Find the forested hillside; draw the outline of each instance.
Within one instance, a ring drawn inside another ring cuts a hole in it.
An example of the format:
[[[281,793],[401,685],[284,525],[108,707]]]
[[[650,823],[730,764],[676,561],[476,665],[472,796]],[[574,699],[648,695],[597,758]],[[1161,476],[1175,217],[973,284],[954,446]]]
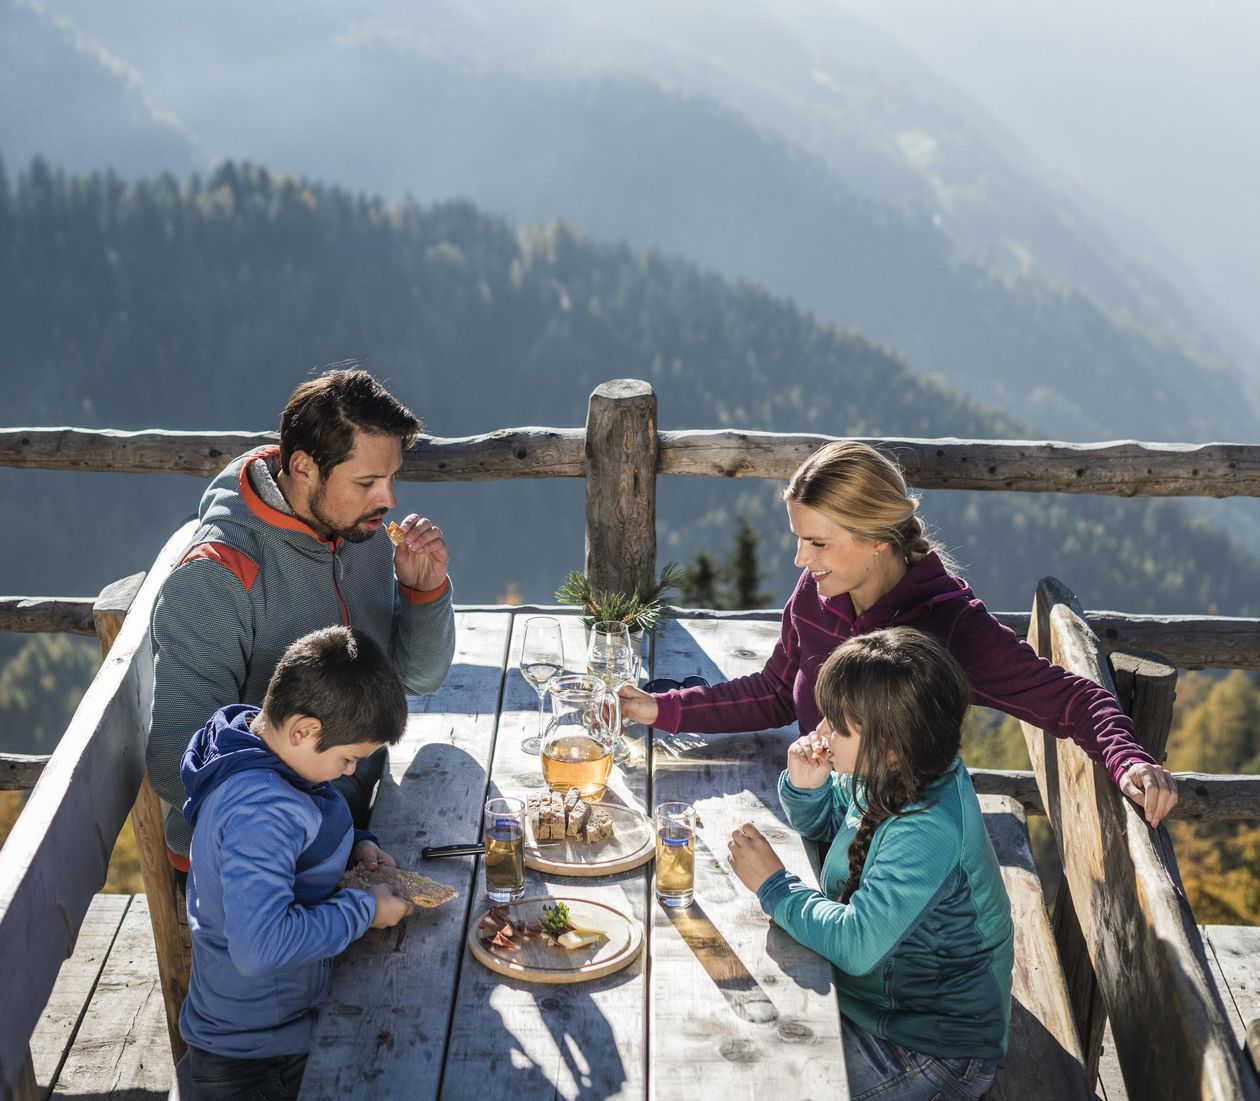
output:
[[[10,291],[0,303],[7,423],[137,427],[268,429],[301,375],[334,360],[358,356],[421,412],[434,434],[457,435],[522,424],[580,425],[590,389],[611,377],[645,377],[659,390],[662,428],[744,426],[846,434],[1011,436],[1019,427],[927,380],[857,334],[839,332],[751,285],[730,283],[676,259],[586,241],[561,225],[522,232],[466,204],[392,204],[230,163],[205,180],[162,177],[131,186],[109,176],[66,177],[38,161],[14,183],[0,183],[0,271]],[[1173,503],[936,492],[926,503],[927,517],[994,607],[1024,607],[1038,575],[1054,572],[1075,586],[1088,606],[1231,613],[1253,609],[1260,573],[1254,559]],[[30,535],[0,547],[0,575],[12,591],[93,592],[109,580],[145,566],[170,528],[194,508],[201,484],[187,478],[4,472],[5,517]],[[513,580],[528,599],[545,599],[581,555],[581,484],[563,482],[407,487],[402,504],[438,515],[453,544],[457,590],[464,599],[493,599]],[[661,555],[681,559],[727,542],[736,512],[745,513],[761,533],[770,588],[782,597],[795,574],[774,487],[763,483],[669,478],[661,480]],[[89,546],[51,537],[51,524],[70,514],[84,527]]]

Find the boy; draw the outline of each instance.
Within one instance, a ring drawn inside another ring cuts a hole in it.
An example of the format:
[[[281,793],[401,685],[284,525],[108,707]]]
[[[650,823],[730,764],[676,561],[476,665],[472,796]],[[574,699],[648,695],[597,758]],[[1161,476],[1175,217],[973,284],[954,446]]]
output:
[[[336,888],[350,862],[395,864],[367,832],[354,830],[346,800],[330,781],[353,774],[357,762],[401,737],[407,717],[403,687],[383,651],[364,633],[333,626],[301,637],[284,652],[269,682],[261,709],[237,703],[220,709],[193,738],[182,760],[181,778],[189,796],[183,811],[193,831],[187,901],[193,955],[189,991],[180,1014],[180,1030],[189,1045],[188,1070],[202,1098],[296,1098],[318,1009],[332,959],[369,928],[391,927],[413,911],[412,905],[381,884],[368,891]]]

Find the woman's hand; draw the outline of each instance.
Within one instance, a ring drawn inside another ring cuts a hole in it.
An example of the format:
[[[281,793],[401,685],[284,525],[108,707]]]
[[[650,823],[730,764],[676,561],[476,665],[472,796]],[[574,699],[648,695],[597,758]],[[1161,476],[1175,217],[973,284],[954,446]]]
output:
[[[739,879],[749,890],[756,892],[770,876],[785,867],[774,850],[755,826],[746,823],[734,831],[728,846],[732,868]]]
[[[622,718],[649,726],[656,721],[660,708],[655,697],[632,685],[622,685],[618,692]]]
[[[1143,762],[1139,762],[1128,767],[1121,777],[1119,785],[1121,791],[1144,809],[1144,815],[1149,825],[1154,829],[1171,811],[1179,799],[1176,780],[1171,773],[1160,765]]]
[[[383,884],[374,884],[368,889],[376,901],[375,915],[370,928],[388,928],[398,924],[401,920],[414,912],[415,906],[408,900],[397,895],[390,886]]]
[[[363,863],[369,868],[374,869],[380,866],[396,867],[396,861],[392,856],[385,852],[373,841],[365,839],[355,844],[350,855],[350,864]]]
[[[829,746],[821,724],[812,734],[800,737],[789,747],[787,758],[787,769],[790,782],[799,789],[815,789],[823,786],[830,778],[832,769]]]

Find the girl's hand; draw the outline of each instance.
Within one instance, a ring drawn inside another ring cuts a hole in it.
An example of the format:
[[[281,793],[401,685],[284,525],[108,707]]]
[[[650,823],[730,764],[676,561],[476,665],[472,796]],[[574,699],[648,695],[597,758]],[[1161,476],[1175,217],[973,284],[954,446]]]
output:
[[[787,768],[791,784],[802,789],[817,789],[829,781],[832,771],[829,745],[819,726],[812,734],[797,739],[789,748],[787,758]]]
[[[785,867],[773,849],[756,827],[750,824],[744,824],[733,832],[728,846],[732,868],[739,879],[751,891],[756,892],[769,877]]]
[[[372,869],[382,866],[397,867],[396,862],[394,858],[384,851],[373,841],[365,839],[357,843],[352,849],[350,856],[350,864],[361,863]]]
[[[392,888],[384,884],[374,884],[369,889],[376,901],[375,915],[370,928],[388,928],[398,924],[401,920],[414,912],[415,906],[410,901],[395,894]]]
[[[1127,768],[1120,779],[1119,786],[1122,792],[1136,803],[1143,807],[1145,817],[1149,825],[1154,829],[1171,811],[1179,799],[1176,780],[1173,775],[1160,765],[1138,762]]]
[[[632,685],[622,685],[618,692],[622,717],[631,721],[651,726],[658,718],[659,707],[655,697]]]

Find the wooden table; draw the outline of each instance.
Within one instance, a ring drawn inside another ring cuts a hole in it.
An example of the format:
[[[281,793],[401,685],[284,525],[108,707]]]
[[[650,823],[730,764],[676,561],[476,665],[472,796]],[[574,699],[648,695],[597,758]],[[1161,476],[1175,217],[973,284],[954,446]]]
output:
[[[496,976],[470,957],[464,945],[469,922],[487,906],[479,857],[421,861],[421,847],[476,839],[486,793],[521,794],[542,784],[538,758],[521,753],[519,741],[537,728],[537,697],[517,669],[526,613],[464,612],[458,616],[458,649],[452,670],[440,692],[417,702],[377,798],[372,824],[384,847],[400,861],[458,889],[460,899],[438,910],[419,913],[394,930],[372,931],[337,960],[306,1073],[302,1098],[393,1097],[413,1099],[568,1098],[763,1098],[788,1084],[793,1099],[847,1097],[836,1000],[829,965],[773,926],[725,863],[727,838],[736,825],[751,820],[770,838],[792,871],[814,878],[808,847],[785,823],[775,792],[791,730],[744,735],[671,736],[630,729],[631,758],[614,771],[615,796],[641,809],[674,798],[694,803],[699,812],[695,904],[682,913],[667,913],[652,896],[652,865],[601,879],[572,879],[527,872],[527,894],[559,893],[605,901],[644,922],[645,951],[626,971],[588,983],[564,986],[526,984]],[[730,678],[760,668],[778,635],[777,623],[742,620],[681,620],[668,624],[651,660],[654,675]],[[563,618],[569,666],[585,651],[581,621]]]

